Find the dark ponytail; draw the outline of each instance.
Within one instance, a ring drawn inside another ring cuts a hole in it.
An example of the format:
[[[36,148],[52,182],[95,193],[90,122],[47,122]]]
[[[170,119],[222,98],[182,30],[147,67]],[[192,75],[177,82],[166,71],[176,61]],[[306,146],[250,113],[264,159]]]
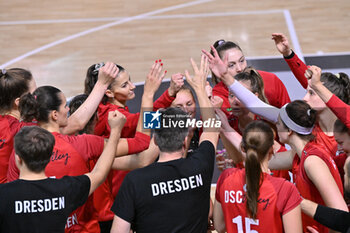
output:
[[[259,191],[261,185],[263,181],[263,175],[261,167],[261,163],[266,157],[270,149],[272,148],[274,140],[274,135],[272,130],[270,126],[266,123],[262,121],[253,121],[247,125],[244,131],[242,139],[242,146],[246,153],[245,165],[246,179],[246,196],[247,200],[246,204],[246,208],[251,218],[256,219],[258,207],[258,203]]]
[[[84,83],[84,94],[85,94],[89,95],[92,91],[96,83],[97,83],[99,70],[101,68],[105,65],[104,62],[99,63],[95,64],[94,64],[89,67],[87,71],[86,77]],[[115,64],[118,68],[119,70],[118,75],[122,72],[126,71],[125,70],[123,67],[117,64]],[[104,96],[101,103],[106,104],[108,100],[108,98],[105,94]],[[111,85],[109,85],[108,88],[109,90],[111,87]]]
[[[246,192],[247,202],[246,206],[247,210],[250,215],[251,218],[256,219],[257,211],[257,207],[258,203],[257,203],[259,195],[259,191],[262,179],[261,175],[262,173],[261,167],[257,152],[253,149],[248,149],[246,155],[245,163],[246,177]]]
[[[38,119],[38,113],[39,105],[37,101],[35,96],[30,93],[26,93],[28,94],[23,95],[21,99],[19,104],[19,108],[21,115],[22,120],[28,122],[30,122],[34,120],[34,119]]]
[[[350,84],[348,75],[344,73],[340,73],[335,75],[329,72],[325,72],[321,74],[321,81],[328,90],[330,91],[344,102],[348,104],[350,104]]]
[[[24,121],[31,121],[35,119],[39,122],[48,122],[50,112],[55,110],[58,111],[61,104],[62,104],[62,100],[60,96],[61,91],[53,86],[43,86],[36,89],[33,94],[28,93],[22,97],[20,101],[19,108],[21,116]]]
[[[226,41],[222,39],[218,40],[213,44],[213,46],[217,51],[221,59],[223,59],[223,55],[226,50],[233,49],[237,49],[241,51],[243,51],[242,50],[239,45],[231,41]],[[217,77],[212,72],[212,84],[215,85],[220,82],[220,79]],[[214,55],[213,51],[210,51],[211,54]]]

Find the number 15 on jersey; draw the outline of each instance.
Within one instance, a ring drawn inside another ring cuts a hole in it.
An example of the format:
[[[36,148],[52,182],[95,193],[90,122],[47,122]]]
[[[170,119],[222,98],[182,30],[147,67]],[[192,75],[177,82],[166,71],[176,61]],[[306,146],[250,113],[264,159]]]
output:
[[[243,223],[242,216],[238,215],[238,216],[232,219],[232,222],[238,225],[237,226],[238,233],[258,233],[259,232],[255,230],[251,230],[251,225],[255,225],[258,226],[259,224],[259,220],[255,220],[247,217],[246,216],[244,220],[245,222],[245,232],[243,230]]]

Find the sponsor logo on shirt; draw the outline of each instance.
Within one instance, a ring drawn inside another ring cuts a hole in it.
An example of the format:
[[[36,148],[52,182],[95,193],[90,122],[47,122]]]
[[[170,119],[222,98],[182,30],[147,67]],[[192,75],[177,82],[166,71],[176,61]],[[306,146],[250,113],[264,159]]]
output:
[[[63,154],[59,154],[58,150],[55,151],[54,150],[50,159],[53,162],[59,160],[65,160],[64,163],[64,165],[67,165],[68,161],[68,160],[70,157],[68,153]]]
[[[241,203],[245,203],[246,199],[246,195],[244,191],[240,190],[236,191],[232,190],[225,190],[224,195],[225,200],[224,198],[225,203],[232,203],[232,204],[236,203],[241,204]],[[263,205],[263,210],[264,210],[268,207],[270,203],[270,199],[269,198],[267,199],[259,198],[258,201],[258,203]]]

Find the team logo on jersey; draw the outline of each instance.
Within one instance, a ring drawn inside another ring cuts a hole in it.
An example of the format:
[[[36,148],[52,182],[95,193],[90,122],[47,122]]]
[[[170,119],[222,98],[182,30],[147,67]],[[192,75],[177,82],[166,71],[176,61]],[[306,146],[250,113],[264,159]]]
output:
[[[161,125],[161,121],[160,116],[161,118],[162,113],[159,112],[159,110],[155,111],[157,112],[151,111],[145,111],[143,115],[143,128],[146,129],[159,129]]]

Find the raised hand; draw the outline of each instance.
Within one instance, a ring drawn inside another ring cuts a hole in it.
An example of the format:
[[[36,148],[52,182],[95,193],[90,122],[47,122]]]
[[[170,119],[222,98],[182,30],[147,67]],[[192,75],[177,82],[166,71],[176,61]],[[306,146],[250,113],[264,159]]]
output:
[[[284,57],[288,57],[292,52],[292,50],[290,48],[289,43],[287,38],[284,34],[280,33],[273,33],[272,36],[272,40],[274,40],[277,49]]]
[[[308,79],[308,83],[311,88],[313,88],[317,85],[321,84],[321,82],[320,80],[322,71],[321,68],[320,68],[316,66],[310,66],[305,72],[304,76]]]
[[[212,46],[211,47],[212,52],[213,50],[214,56],[205,50],[203,48],[202,52],[208,57],[209,65],[209,67],[216,77],[221,78],[228,72],[228,58],[226,55],[222,61],[216,49]]]
[[[121,113],[117,110],[113,111],[110,111],[108,114],[108,122],[111,129],[119,128],[121,130],[123,127],[126,121],[126,117]]]
[[[223,99],[221,97],[217,96],[212,96],[212,98],[210,100],[212,105],[215,109],[219,109],[221,108],[223,103]]]
[[[219,118],[221,122],[221,130],[224,131],[234,131],[234,130],[230,125],[227,118],[226,114],[220,109],[219,108],[214,110],[216,114]]]
[[[161,60],[156,60],[154,64],[152,66],[147,76],[144,86],[144,93],[148,93],[153,94],[157,91],[167,71],[162,72],[163,67],[163,63],[161,63]]]
[[[168,91],[169,95],[174,97],[176,94],[184,84],[184,78],[183,80],[184,75],[180,73],[176,73],[171,76],[170,87],[169,86]]]
[[[119,72],[119,70],[117,66],[113,63],[111,62],[107,62],[104,66],[99,69],[98,76],[98,81],[102,82],[102,84],[107,85],[111,84],[115,79],[117,76]]]
[[[204,90],[205,92],[206,81],[207,83],[207,77],[209,73],[209,69],[208,58],[204,55],[201,56],[201,62],[199,70],[198,67],[194,60],[191,57],[191,62],[194,73],[194,74],[193,78],[186,69],[185,73],[186,79],[187,81],[195,91],[200,90]]]

